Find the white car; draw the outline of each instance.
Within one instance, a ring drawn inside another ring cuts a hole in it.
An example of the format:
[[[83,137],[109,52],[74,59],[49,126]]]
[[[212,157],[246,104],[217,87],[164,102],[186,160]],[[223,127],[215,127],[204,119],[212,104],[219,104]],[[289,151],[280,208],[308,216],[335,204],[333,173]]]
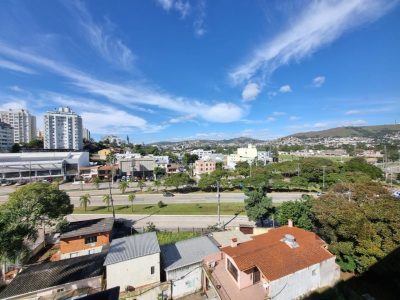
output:
[[[392,194],[393,197],[398,198],[400,199],[400,191],[394,191]]]

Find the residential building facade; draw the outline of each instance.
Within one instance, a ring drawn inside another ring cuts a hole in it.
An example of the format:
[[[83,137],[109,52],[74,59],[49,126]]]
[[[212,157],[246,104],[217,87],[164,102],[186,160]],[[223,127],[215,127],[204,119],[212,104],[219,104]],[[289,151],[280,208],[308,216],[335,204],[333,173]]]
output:
[[[114,218],[103,218],[101,219],[96,219],[74,222],[69,223],[66,229],[60,237],[60,259],[67,259],[80,256],[97,253],[101,252],[104,246],[108,245],[111,241],[112,231],[114,222]]]
[[[138,234],[113,240],[104,264],[107,274],[107,289],[120,286],[121,290],[136,289],[140,287],[160,283],[160,248],[155,231],[142,234]]]
[[[82,128],[82,118],[71,110],[69,107],[60,107],[58,110],[45,113],[44,118],[44,149],[57,149],[80,150],[83,148]]]
[[[91,139],[91,135],[90,131],[86,128],[83,128],[82,131],[82,138],[85,140],[89,141]]]
[[[0,117],[1,121],[8,124],[12,126],[14,133],[13,135],[14,139],[14,143],[28,143],[36,138],[36,117],[30,114],[28,110],[22,109],[11,109],[7,111],[0,111]]]
[[[12,126],[7,123],[0,121],[0,151],[5,151],[10,150],[14,143],[14,131],[12,127]]]
[[[213,150],[196,149],[190,152],[190,154],[195,155],[197,155],[199,160],[201,160],[205,158],[205,156],[211,155],[213,152]]]
[[[214,161],[210,161],[198,160],[194,162],[193,175],[195,176],[199,176],[203,174],[209,174],[214,171],[216,170],[216,162]]]

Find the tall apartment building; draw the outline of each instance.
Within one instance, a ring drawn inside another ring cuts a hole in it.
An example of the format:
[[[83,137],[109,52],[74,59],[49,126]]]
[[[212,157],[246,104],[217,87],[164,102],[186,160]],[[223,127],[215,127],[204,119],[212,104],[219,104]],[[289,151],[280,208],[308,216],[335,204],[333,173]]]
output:
[[[90,131],[86,128],[83,128],[82,131],[82,138],[85,140],[89,140],[91,139],[91,135]]]
[[[10,109],[7,111],[0,111],[0,119],[4,122],[12,126],[13,128],[14,143],[27,143],[36,138],[36,117],[30,114],[29,111],[22,109]]]
[[[44,149],[67,149],[80,150],[83,148],[82,127],[82,118],[71,110],[69,107],[61,107],[57,110],[45,113],[44,118],[44,124],[45,128],[44,133]]]
[[[14,131],[11,125],[8,124],[0,120],[0,151],[8,150],[11,149],[11,148],[14,143]]]

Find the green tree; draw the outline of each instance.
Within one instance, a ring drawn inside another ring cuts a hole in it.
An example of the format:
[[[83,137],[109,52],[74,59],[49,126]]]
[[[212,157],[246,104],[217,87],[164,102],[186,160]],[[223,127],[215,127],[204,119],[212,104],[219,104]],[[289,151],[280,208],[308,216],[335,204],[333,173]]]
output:
[[[159,176],[164,176],[166,172],[165,169],[160,167],[156,166],[153,171],[153,173],[155,176],[155,178],[159,178]]]
[[[372,179],[379,179],[383,178],[383,173],[381,169],[375,166],[368,164],[365,159],[360,157],[356,157],[348,161],[344,164],[344,170],[348,172],[361,172],[367,175]]]
[[[120,181],[119,186],[119,188],[122,194],[124,194],[126,190],[129,186],[129,182],[127,181]]]
[[[212,175],[208,174],[202,174],[198,183],[198,188],[202,190],[203,191],[207,191],[209,192],[213,190],[213,188],[216,184],[216,180]]]
[[[140,191],[143,191],[143,189],[145,186],[145,181],[143,179],[139,179],[141,180],[138,180],[138,186],[140,189]]]
[[[128,196],[128,200],[131,204],[131,210],[133,213],[133,203],[136,197],[135,193],[130,193]]]
[[[308,230],[313,230],[313,215],[311,209],[312,206],[310,198],[305,200],[301,200],[291,201],[284,202],[278,209],[276,216],[278,221],[281,226],[287,223],[290,218],[296,227],[302,228]]]
[[[97,190],[98,189],[99,189],[101,181],[101,179],[97,176],[93,179],[93,183]]]
[[[200,158],[197,157],[199,156],[195,154],[185,153],[182,159],[183,164],[187,165],[186,166],[193,163]]]
[[[259,190],[246,191],[245,193],[246,197],[244,201],[245,201],[245,207],[248,218],[253,221],[259,221],[263,227],[264,220],[269,218],[273,214],[274,210],[272,203],[272,198],[265,196],[264,190],[258,189]]]
[[[18,143],[14,143],[12,146],[10,151],[12,152],[10,153],[19,153],[21,151],[21,147]]]
[[[400,246],[400,202],[395,200],[381,184],[372,182],[366,183],[339,183],[332,187],[327,194],[313,201],[312,211],[314,215],[319,234],[330,244],[329,249],[336,255],[338,263],[344,271],[348,271],[362,273],[385,256]]]
[[[155,186],[157,191],[159,191],[159,187],[161,186],[161,181],[159,180],[155,180],[154,182],[154,186]]]
[[[172,174],[167,177],[164,182],[165,186],[170,187],[175,187],[176,190],[179,190],[179,187],[185,185],[191,184],[192,182],[191,178],[190,177],[187,173],[174,173],[176,174]]]
[[[241,175],[246,177],[250,175],[250,166],[248,162],[238,162],[235,167],[235,170],[238,175]]]
[[[111,198],[109,194],[105,194],[105,196],[104,194],[102,199],[104,204],[105,203],[107,206],[107,211],[109,211],[110,204],[111,202]]]
[[[87,211],[87,207],[90,203],[90,198],[91,198],[90,194],[85,194],[81,196],[80,197],[80,206],[83,207],[84,207],[85,212]]]
[[[71,205],[69,196],[65,191],[61,191],[49,183],[32,183],[19,188],[9,196],[9,200],[4,204],[0,205],[0,258],[12,261],[19,259],[23,259],[27,253],[27,249],[25,246],[25,241],[29,240],[33,242],[37,239],[38,230],[44,226],[49,225],[53,226],[62,220],[65,215],[72,213],[73,209],[73,205]]]

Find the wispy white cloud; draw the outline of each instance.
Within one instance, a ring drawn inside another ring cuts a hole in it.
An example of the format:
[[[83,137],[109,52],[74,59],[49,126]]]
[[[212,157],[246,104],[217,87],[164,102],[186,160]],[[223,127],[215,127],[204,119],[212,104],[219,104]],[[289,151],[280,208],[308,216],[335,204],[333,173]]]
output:
[[[16,85],[12,85],[14,86],[10,86],[9,89],[12,91],[20,93],[25,93],[26,91],[18,86]]]
[[[194,23],[193,23],[195,35],[199,37],[200,37],[206,34],[207,31],[205,27],[206,9],[206,4],[205,0],[201,0],[198,2],[197,9],[197,13],[195,17]]]
[[[291,121],[295,121],[300,119],[300,117],[298,116],[290,116],[289,119]]]
[[[372,114],[386,112],[393,110],[393,107],[381,107],[377,108],[364,109],[354,110],[349,110],[344,113],[346,115],[357,115],[368,114]]]
[[[358,120],[344,121],[339,123],[338,125],[341,126],[361,126],[366,125],[369,123],[365,120],[360,119]]]
[[[254,83],[248,83],[245,87],[242,93],[242,99],[245,101],[249,101],[253,100],[259,95],[260,91],[258,84]]]
[[[203,101],[176,96],[166,93],[155,87],[146,85],[140,82],[130,83],[115,83],[97,79],[85,73],[52,60],[38,55],[16,49],[0,41],[0,53],[26,63],[30,65],[34,65],[63,77],[67,78],[71,81],[70,83],[80,88],[85,92],[94,95],[104,97],[110,101],[127,107],[135,105],[153,106],[185,114],[194,114],[198,117],[210,122],[227,123],[240,120],[246,114],[246,109],[231,102],[220,102],[213,104],[208,104]]]
[[[192,120],[197,116],[194,114],[190,114],[188,115],[181,116],[179,117],[171,118],[168,122],[172,124],[175,124],[187,122]]]
[[[282,93],[287,93],[292,92],[292,90],[290,86],[291,85],[284,85],[280,87],[279,92]]]
[[[27,107],[27,103],[25,100],[14,98],[15,99],[11,98],[12,99],[7,99],[5,103],[0,104],[0,110],[4,110],[15,109],[26,109]]]
[[[11,61],[0,59],[0,68],[6,69],[18,72],[29,74],[36,74],[36,72],[28,67],[22,66]]]
[[[250,81],[258,77],[259,81],[265,81],[276,69],[293,61],[298,61],[311,55],[322,47],[331,43],[340,37],[346,32],[366,23],[374,21],[388,12],[398,1],[392,0],[383,0],[379,1],[359,0],[317,1],[315,0],[306,5],[302,2],[299,2],[302,7],[296,7],[293,14],[295,18],[288,18],[294,21],[287,25],[287,29],[283,31],[272,40],[268,40],[258,47],[255,50],[248,60],[234,69],[229,75],[233,82],[237,84]]]
[[[281,116],[286,115],[286,112],[282,112],[276,111],[271,114],[274,116]]]
[[[267,122],[272,122],[276,121],[277,118],[272,116],[268,117],[267,117],[266,121],[267,119]]]
[[[104,20],[103,24],[99,24],[95,22],[86,7],[84,3],[79,0],[72,0],[74,1],[65,2],[72,11],[74,15],[78,18],[79,23],[86,38],[90,45],[107,61],[113,65],[126,70],[130,70],[132,68],[132,64],[135,57],[132,51],[125,45],[121,39],[116,37],[114,30],[115,25],[108,19]]]
[[[314,78],[312,82],[314,87],[320,87],[324,84],[326,79],[325,76],[318,76]]]
[[[191,5],[190,5],[189,1],[177,0],[156,0],[156,1],[161,8],[168,12],[172,10],[174,10],[180,13],[180,14],[183,19],[187,16],[191,9]]]

